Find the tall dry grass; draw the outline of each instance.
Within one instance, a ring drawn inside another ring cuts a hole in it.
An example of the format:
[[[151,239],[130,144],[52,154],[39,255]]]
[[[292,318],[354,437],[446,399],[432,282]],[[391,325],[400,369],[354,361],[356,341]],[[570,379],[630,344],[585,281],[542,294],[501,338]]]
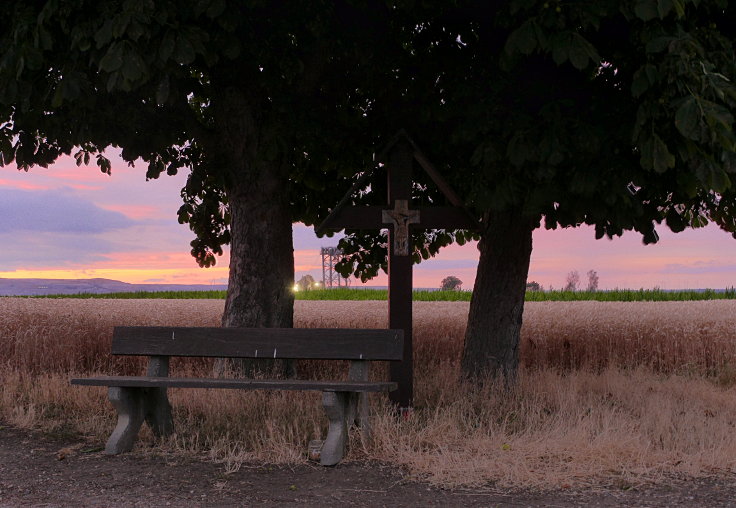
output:
[[[415,411],[411,418],[397,421],[381,396],[373,397],[375,439],[366,442],[358,431],[352,433],[349,459],[379,459],[403,465],[413,474],[445,486],[496,484],[545,488],[569,484],[611,482],[624,486],[673,474],[697,476],[732,470],[736,467],[736,367],[736,301],[642,303],[598,302],[527,302],[521,349],[523,367],[517,387],[509,393],[498,387],[472,388],[459,381],[458,363],[469,304],[460,302],[415,302]],[[217,326],[223,301],[0,299],[0,419],[13,425],[40,428],[51,432],[82,434],[101,444],[115,423],[104,389],[68,386],[68,378],[78,374],[139,372],[144,366],[141,360],[115,359],[109,355],[111,330],[116,325]],[[303,462],[308,441],[324,434],[326,423],[320,405],[320,393],[293,392],[170,390],[178,434],[160,445],[174,451],[206,453],[232,471],[245,461]],[[296,327],[386,327],[385,301],[338,302],[302,301],[296,303]],[[340,369],[304,361],[299,370],[310,375],[337,376]],[[205,373],[211,368],[207,362],[178,361],[172,366],[175,371]],[[139,451],[154,442],[150,433],[143,433]]]

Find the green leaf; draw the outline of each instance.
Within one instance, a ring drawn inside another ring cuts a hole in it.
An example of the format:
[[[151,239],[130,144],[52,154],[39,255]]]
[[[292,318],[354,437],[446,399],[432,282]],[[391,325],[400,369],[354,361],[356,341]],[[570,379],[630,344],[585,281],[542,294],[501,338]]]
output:
[[[127,31],[127,35],[131,40],[136,42],[145,34],[146,30],[140,23],[134,20],[130,24]]]
[[[510,4],[509,8],[512,15],[516,13],[520,10],[526,10],[534,6],[536,0],[513,0]]]
[[[176,45],[173,56],[174,60],[181,65],[187,65],[192,63],[196,56],[194,48],[189,40],[179,34],[176,41]]]
[[[695,141],[700,141],[700,136],[701,112],[695,97],[690,96],[683,102],[677,110],[675,117],[675,125],[679,132],[686,138]]]
[[[237,37],[227,34],[226,38],[222,47],[222,50],[225,56],[231,60],[237,58],[241,52],[240,41]]]
[[[107,91],[109,92],[113,91],[116,87],[120,73],[117,71],[113,71],[115,72],[110,73],[106,86]]]
[[[653,39],[646,44],[646,52],[650,54],[657,53],[661,52],[668,48],[672,42],[676,40],[676,37],[666,36],[661,36]]]
[[[731,131],[734,120],[733,116],[727,108],[713,102],[702,99],[700,103],[703,109],[703,112],[710,127],[715,129],[719,126],[724,127],[726,131]]]
[[[673,0],[657,0],[657,11],[660,18],[665,18],[673,8]]]
[[[548,163],[554,166],[556,166],[563,162],[565,160],[565,156],[559,151],[558,152],[557,150],[552,153],[548,159]]]
[[[684,231],[687,225],[683,218],[678,214],[674,208],[670,208],[666,216],[666,223],[672,232],[678,233]]]
[[[552,58],[557,65],[562,65],[567,59],[569,47],[559,44],[553,46],[552,51]]]
[[[656,84],[659,78],[659,72],[656,66],[651,64],[644,65],[645,72],[649,81],[650,85]]]
[[[641,145],[641,154],[640,163],[643,168],[647,170],[653,170],[658,173],[663,173],[669,168],[674,167],[675,163],[675,157],[669,151],[663,140],[658,135],[654,134]]]
[[[658,6],[656,0],[637,0],[637,4],[634,9],[634,12],[637,17],[643,21],[649,21],[658,17]]]
[[[516,134],[509,142],[507,146],[507,157],[512,164],[516,166],[522,166],[531,157],[533,149],[521,134]]]
[[[572,64],[576,69],[580,70],[584,69],[587,65],[588,61],[588,56],[585,51],[578,46],[572,45],[569,51],[568,56]]]
[[[510,56],[517,52],[526,55],[531,54],[537,46],[536,30],[534,26],[535,22],[533,19],[529,19],[513,32],[509,36],[506,43],[505,50]]]
[[[207,7],[206,13],[207,17],[211,18],[215,18],[221,15],[224,11],[226,7],[226,3],[225,0],[213,0],[208,8]]]
[[[569,58],[574,67],[580,70],[584,69],[587,65],[589,59],[595,64],[601,61],[601,58],[593,45],[578,33],[574,32],[571,35],[571,43],[569,53]]]
[[[159,57],[162,62],[167,62],[173,53],[176,44],[175,33],[171,30],[167,30],[163,38],[159,48]]]
[[[685,1],[683,0],[672,0],[676,13],[678,18],[683,18],[685,15]]]
[[[119,42],[116,42],[109,47],[106,53],[100,61],[99,66],[100,70],[110,73],[120,69],[123,63],[123,44]]]
[[[112,36],[115,38],[120,38],[126,32],[128,25],[130,21],[130,16],[126,14],[121,14],[113,18],[112,23]]]
[[[129,50],[125,52],[121,71],[124,79],[131,81],[135,81],[141,78],[144,74],[146,70],[145,68],[145,64],[142,59],[135,50]]]
[[[107,158],[101,154],[97,154],[97,164],[103,174],[104,173],[110,175],[111,173],[111,161]]]
[[[713,171],[711,175],[711,187],[715,192],[722,193],[728,190],[731,186],[731,181],[729,177],[721,168],[713,167],[712,169]]]
[[[558,36],[553,38],[551,42],[553,59],[557,65],[561,65],[569,58],[570,46],[570,38],[563,36]]]
[[[156,101],[159,106],[161,106],[165,104],[168,98],[170,89],[169,77],[167,73],[159,83],[157,87],[156,94]]]
[[[632,81],[631,90],[632,96],[636,98],[640,97],[650,86],[649,80],[643,66],[634,73]]]
[[[652,229],[643,233],[643,237],[642,239],[644,244],[647,245],[651,244],[655,244],[659,241],[659,237],[655,229],[653,227]]]
[[[631,91],[633,97],[640,97],[647,90],[656,83],[659,77],[659,73],[655,65],[647,64],[641,67],[634,73],[632,81]]]
[[[658,135],[654,134],[652,139],[653,139],[652,155],[653,169],[658,173],[664,173],[666,170],[675,166],[675,156],[669,151],[667,146],[663,140]]]
[[[43,56],[41,51],[31,46],[27,46],[24,52],[26,61],[26,65],[29,70],[39,70],[43,65]]]
[[[109,43],[112,39],[112,20],[107,20],[102,26],[95,34],[94,36],[97,48],[100,49],[105,45]]]
[[[678,172],[677,177],[677,184],[681,190],[683,190],[688,198],[693,198],[697,195],[699,187],[699,180],[696,175],[691,172]]]
[[[36,46],[43,50],[47,51],[52,49],[53,45],[53,41],[51,36],[49,32],[42,26],[38,26],[37,39]]]

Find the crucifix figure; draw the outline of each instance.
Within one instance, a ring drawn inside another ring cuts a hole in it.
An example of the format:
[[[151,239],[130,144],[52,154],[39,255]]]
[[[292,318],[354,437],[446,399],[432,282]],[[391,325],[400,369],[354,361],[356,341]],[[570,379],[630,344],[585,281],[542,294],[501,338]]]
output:
[[[388,174],[388,209],[384,206],[346,206],[355,192],[365,187],[373,171],[366,172],[315,231],[320,235],[329,230],[354,229],[388,229],[388,280],[389,329],[404,329],[404,348],[402,361],[390,362],[390,380],[398,382],[398,390],[390,393],[391,400],[401,409],[411,409],[413,402],[412,286],[411,227],[427,229],[476,229],[478,225],[463,206],[462,201],[442,178],[439,173],[402,129],[376,157],[376,162],[384,163]],[[412,171],[416,161],[452,205],[425,207],[418,210],[408,208],[411,202],[413,185]]]
[[[419,210],[408,210],[408,200],[402,199],[395,201],[395,208],[392,210],[382,210],[382,220],[384,224],[393,224],[393,251],[395,255],[409,256],[409,224],[418,224],[420,221],[420,214]]]

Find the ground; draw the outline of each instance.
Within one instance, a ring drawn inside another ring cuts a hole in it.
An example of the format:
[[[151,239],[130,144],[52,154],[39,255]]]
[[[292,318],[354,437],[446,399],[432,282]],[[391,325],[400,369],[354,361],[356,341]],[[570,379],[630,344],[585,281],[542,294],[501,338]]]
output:
[[[395,467],[373,463],[348,463],[329,468],[308,464],[291,467],[252,464],[228,474],[222,465],[213,463],[203,458],[175,456],[149,451],[110,457],[100,453],[100,443],[90,443],[78,438],[52,436],[2,425],[0,429],[0,508],[23,506],[54,507],[243,506],[308,506],[331,507],[356,506],[389,507],[440,506],[531,506],[535,507],[576,506],[629,506],[648,507],[699,506],[719,507],[736,506],[736,475],[693,480],[672,479],[664,485],[642,486],[623,490],[614,486],[579,489],[566,489],[552,492],[506,491],[492,488],[453,490],[439,489],[411,478]]]

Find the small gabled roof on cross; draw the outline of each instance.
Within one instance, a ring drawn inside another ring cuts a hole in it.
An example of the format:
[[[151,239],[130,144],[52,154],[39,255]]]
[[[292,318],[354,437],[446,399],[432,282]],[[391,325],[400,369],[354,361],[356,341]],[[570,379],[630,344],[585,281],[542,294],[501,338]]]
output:
[[[403,139],[407,141],[413,149],[415,159],[443,194],[453,206],[464,208],[463,202],[451,187],[442,177],[438,171],[404,129],[400,129],[397,133],[381,150],[376,158],[379,162],[387,159],[388,154],[398,141]]]
[[[378,152],[376,159],[378,163],[388,160],[390,154],[399,141],[405,141],[411,146],[413,157],[442,193],[453,206],[422,207],[422,219],[417,226],[432,229],[478,229],[478,224],[464,205],[462,200],[444,179],[438,171],[403,128]],[[373,174],[373,168],[363,174],[340,201],[331,211],[327,218],[316,228],[316,232],[319,236],[329,230],[352,229],[366,229],[385,228],[380,215],[386,207],[376,206],[361,206],[351,207],[347,206],[351,196],[364,185]]]

